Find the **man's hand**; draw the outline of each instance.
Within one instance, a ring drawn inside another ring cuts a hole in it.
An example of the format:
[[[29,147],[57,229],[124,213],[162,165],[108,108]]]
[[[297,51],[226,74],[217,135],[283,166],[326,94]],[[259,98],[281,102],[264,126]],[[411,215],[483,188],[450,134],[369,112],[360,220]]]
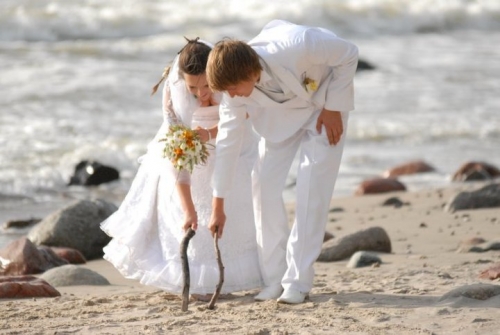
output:
[[[214,237],[216,230],[218,238],[222,238],[224,227],[226,220],[226,216],[224,210],[224,199],[220,198],[214,197],[212,203],[212,212],[210,221],[208,227]]]
[[[341,113],[337,111],[332,111],[325,109],[323,109],[320,114],[317,121],[316,127],[317,131],[321,134],[322,126],[325,126],[326,134],[328,138],[330,145],[335,145],[339,142],[344,130],[341,115]]]

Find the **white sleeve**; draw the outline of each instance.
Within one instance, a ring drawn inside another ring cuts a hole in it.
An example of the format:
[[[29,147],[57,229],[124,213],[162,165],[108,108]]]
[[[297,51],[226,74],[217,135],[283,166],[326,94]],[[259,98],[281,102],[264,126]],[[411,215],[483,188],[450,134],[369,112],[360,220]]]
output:
[[[325,65],[331,67],[333,72],[333,78],[329,83],[326,97],[325,108],[330,110],[346,112],[354,109],[354,94],[353,79],[356,71],[358,60],[358,48],[352,43],[338,37],[330,31],[320,28],[307,29],[304,35],[308,61],[315,65]]]
[[[214,171],[212,179],[213,197],[225,198],[227,195],[232,185],[237,160],[240,154],[243,139],[245,131],[244,123],[246,119],[246,105],[234,101],[237,99],[231,99],[227,94],[223,94],[223,98],[219,107],[219,114],[220,118],[218,132],[216,142]]]
[[[163,89],[162,103],[163,119],[165,123],[166,121],[169,125],[176,124],[180,123],[179,119],[174,110],[174,109],[172,101],[170,89],[168,80],[166,80]]]
[[[164,124],[162,128],[166,133],[170,125],[179,124],[181,123],[177,114],[175,113],[172,101],[169,83],[168,79],[164,84],[162,102],[163,119]],[[176,180],[178,184],[191,184],[191,178],[190,173],[186,170],[176,170],[172,163],[171,163],[165,165],[168,169],[169,174],[176,176]],[[166,134],[162,134],[163,137]]]

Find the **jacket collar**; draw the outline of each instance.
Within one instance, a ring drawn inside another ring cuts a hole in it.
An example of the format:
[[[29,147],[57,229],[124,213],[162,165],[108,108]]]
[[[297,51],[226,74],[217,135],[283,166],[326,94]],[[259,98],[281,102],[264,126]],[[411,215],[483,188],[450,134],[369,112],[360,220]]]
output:
[[[268,48],[261,46],[253,46],[254,49],[261,58],[266,62],[268,66],[272,71],[274,75],[278,77],[281,81],[287,85],[290,90],[303,99],[310,100],[310,96],[301,82],[299,82],[298,78],[295,76],[288,70],[276,62],[274,58],[272,53],[268,51]]]

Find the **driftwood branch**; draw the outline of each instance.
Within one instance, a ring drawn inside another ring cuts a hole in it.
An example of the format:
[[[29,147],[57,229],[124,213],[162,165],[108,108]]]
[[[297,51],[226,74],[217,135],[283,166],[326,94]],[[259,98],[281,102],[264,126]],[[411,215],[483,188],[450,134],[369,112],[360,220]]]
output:
[[[180,255],[182,266],[183,276],[183,280],[182,303],[182,308],[181,308],[184,312],[188,310],[189,297],[190,277],[189,264],[187,254],[188,245],[191,238],[195,235],[195,231],[193,229],[189,228],[186,232],[181,242],[180,247]]]
[[[214,309],[215,305],[216,302],[220,294],[224,280],[224,266],[221,259],[220,249],[219,248],[218,243],[217,228],[214,235],[214,244],[216,256],[217,261],[219,269],[219,281],[216,287],[216,289],[209,303],[208,308],[210,310]]]

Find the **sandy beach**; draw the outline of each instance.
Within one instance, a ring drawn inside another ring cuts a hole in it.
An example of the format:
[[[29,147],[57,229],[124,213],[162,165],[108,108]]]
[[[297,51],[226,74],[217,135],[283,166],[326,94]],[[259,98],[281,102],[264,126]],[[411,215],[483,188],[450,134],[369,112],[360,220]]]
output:
[[[54,286],[61,295],[53,298],[0,299],[0,335],[67,334],[227,334],[282,335],[286,334],[427,335],[463,334],[500,335],[500,295],[482,300],[460,295],[449,297],[449,292],[472,285],[490,285],[500,291],[500,278],[491,280],[479,277],[482,272],[500,262],[500,208],[446,212],[443,207],[457,191],[480,188],[482,183],[453,183],[453,174],[466,162],[485,162],[500,168],[500,61],[500,14],[500,1],[488,0],[421,1],[407,0],[281,1],[89,0],[2,0],[0,7],[0,63],[2,67],[0,91],[0,221],[41,219],[75,201],[99,198],[119,205],[135,179],[142,158],[163,120],[161,92],[151,96],[151,89],[185,44],[185,37],[214,43],[227,37],[250,41],[271,21],[276,19],[325,28],[358,46],[360,59],[355,77],[355,109],[350,113],[345,147],[326,229],[336,241],[372,227],[380,227],[390,238],[392,253],[377,253],[381,264],[357,268],[348,268],[349,260],[315,263],[316,275],[310,297],[301,305],[283,305],[274,301],[254,302],[255,291],[238,292],[217,301],[215,310],[208,310],[205,302],[191,301],[187,312],[181,311],[181,297],[124,278],[110,263],[100,258],[81,265],[108,279],[110,286]],[[384,170],[419,159],[435,168],[431,172],[400,176],[408,191],[354,197],[354,189],[367,178],[380,177]],[[91,160],[118,170],[120,179],[93,187],[68,185],[77,164]],[[461,243],[474,239],[497,243],[496,249],[484,252],[457,252]],[[28,234],[32,226],[0,230],[0,248]],[[296,156],[289,173],[284,194],[286,201],[293,201],[299,160]],[[398,207],[381,205],[390,197],[398,197],[404,205]],[[85,241],[75,228],[66,235]],[[500,172],[491,175],[499,184]],[[474,177],[488,177],[479,171]],[[83,242],[87,246],[103,245]]]
[[[479,278],[481,271],[500,261],[500,251],[489,251],[482,253],[457,253],[457,247],[463,241],[477,236],[489,241],[499,239],[500,215],[498,208],[461,211],[450,213],[444,211],[443,206],[456,191],[478,187],[474,184],[462,184],[451,188],[408,192],[398,192],[375,195],[334,198],[327,229],[336,239],[369,227],[382,227],[389,234],[393,250],[392,254],[379,254],[383,264],[355,269],[345,267],[349,260],[326,263],[317,263],[314,287],[305,303],[298,305],[279,304],[274,301],[254,302],[253,296],[257,291],[239,292],[230,297],[218,301],[214,310],[208,310],[205,302],[191,301],[187,312],[181,312],[180,297],[124,278],[105,260],[91,261],[84,265],[107,278],[111,284],[107,286],[78,286],[56,287],[62,296],[53,298],[0,301],[0,334],[276,334],[500,334],[500,296],[484,300],[461,297],[439,300],[444,294],[461,286],[480,283],[497,285],[499,281]],[[395,195],[405,203],[403,207],[382,206],[383,201]]]

